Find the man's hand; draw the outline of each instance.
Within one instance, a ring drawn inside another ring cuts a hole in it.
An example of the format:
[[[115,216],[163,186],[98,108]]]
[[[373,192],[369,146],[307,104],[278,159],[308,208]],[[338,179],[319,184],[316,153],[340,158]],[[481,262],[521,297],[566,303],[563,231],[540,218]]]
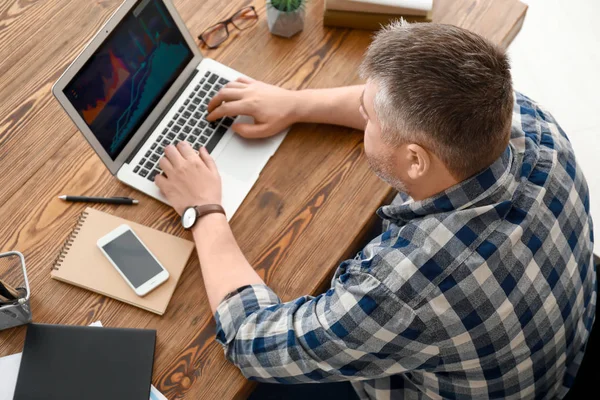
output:
[[[156,176],[155,183],[174,209],[181,215],[187,207],[209,204],[221,204],[222,196],[221,180],[215,162],[203,146],[200,151],[198,156],[187,142],[180,142],[177,147],[170,145],[165,148],[165,155],[160,161],[160,166],[165,174]]]
[[[245,124],[237,123],[232,126],[233,131],[246,138],[261,138],[273,136],[296,122],[297,100],[297,92],[292,91],[247,78],[240,78],[236,81],[228,83],[213,98],[208,105],[208,112],[207,121],[213,121],[228,116],[234,117],[240,115],[246,115],[254,118],[255,124]]]

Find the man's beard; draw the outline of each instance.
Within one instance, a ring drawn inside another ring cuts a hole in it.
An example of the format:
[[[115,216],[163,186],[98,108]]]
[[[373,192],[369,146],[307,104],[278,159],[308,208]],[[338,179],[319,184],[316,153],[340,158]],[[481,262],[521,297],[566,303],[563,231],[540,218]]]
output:
[[[392,164],[391,160],[377,158],[367,155],[367,159],[371,169],[379,178],[398,191],[410,195],[406,185],[398,178],[394,176],[391,171],[392,170],[391,166]]]

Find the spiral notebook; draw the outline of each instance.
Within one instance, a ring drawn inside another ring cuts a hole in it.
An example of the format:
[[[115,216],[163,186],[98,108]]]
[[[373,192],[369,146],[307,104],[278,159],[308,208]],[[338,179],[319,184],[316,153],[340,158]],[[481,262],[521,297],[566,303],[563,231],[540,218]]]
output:
[[[190,241],[90,208],[86,208],[81,215],[74,229],[64,245],[52,268],[51,278],[95,292],[163,316],[185,266],[194,248],[194,244]],[[97,240],[122,224],[129,225],[170,274],[169,279],[144,297],[137,296],[97,247]]]

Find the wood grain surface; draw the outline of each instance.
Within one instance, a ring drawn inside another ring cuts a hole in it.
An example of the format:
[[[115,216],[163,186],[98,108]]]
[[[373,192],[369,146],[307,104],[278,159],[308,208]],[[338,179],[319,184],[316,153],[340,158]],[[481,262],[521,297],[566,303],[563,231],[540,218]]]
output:
[[[0,0],[0,251],[19,250],[25,254],[32,293],[34,322],[85,325],[100,319],[105,326],[147,328],[158,330],[153,382],[169,399],[220,399],[243,398],[253,389],[234,366],[225,361],[221,347],[214,340],[215,330],[195,253],[188,264],[165,315],[161,317],[141,309],[50,279],[50,267],[85,205],[62,203],[56,196],[63,194],[136,197],[142,202],[137,207],[94,206],[99,209],[169,233],[192,239],[180,226],[177,214],[168,207],[118,182],[106,169],[49,92],[52,85],[119,4],[121,0]],[[370,172],[364,156],[361,132],[332,126],[297,124],[291,131],[230,223],[241,248],[252,265],[285,302],[308,293],[317,294],[326,286],[340,260],[353,256],[377,222],[373,212],[393,195],[391,189]],[[255,78],[291,89],[340,86],[358,83],[357,69],[372,32],[322,27],[323,0],[309,1],[304,32],[290,39],[274,37],[267,31],[264,1],[175,0],[175,4],[194,37],[214,22],[227,18],[243,5],[255,4],[261,18],[258,24],[249,30],[233,33],[227,43],[204,54]],[[481,34],[506,47],[522,22],[526,8],[516,0],[437,0],[434,4],[434,21],[457,24]],[[24,339],[24,326],[0,332],[0,357],[21,351]],[[0,276],[16,279],[16,272],[0,271]]]

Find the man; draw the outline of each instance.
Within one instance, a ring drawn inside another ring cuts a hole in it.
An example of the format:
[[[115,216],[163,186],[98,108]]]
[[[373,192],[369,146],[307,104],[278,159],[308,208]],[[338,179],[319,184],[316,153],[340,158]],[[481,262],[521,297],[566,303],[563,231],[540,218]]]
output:
[[[245,78],[227,85],[209,104],[209,120],[241,114],[254,116],[256,125],[234,124],[236,132],[249,138],[266,137],[297,121],[329,123],[364,129],[365,154],[374,172],[401,193],[394,203],[377,211],[384,222],[384,233],[371,241],[353,260],[342,261],[327,292],[316,297],[306,296],[284,304],[264,283],[243,256],[222,213],[203,216],[193,229],[208,297],[217,322],[217,340],[224,345],[226,355],[249,379],[286,384],[350,381],[361,399],[485,399],[489,398],[538,399],[564,398],[578,369],[594,319],[596,299],[596,274],[592,259],[592,227],[587,186],[567,138],[552,116],[523,95],[513,93],[508,61],[504,53],[479,36],[459,28],[444,25],[395,23],[378,33],[361,66],[365,86],[318,90],[289,91]],[[184,143],[168,149],[160,165],[166,174],[155,181],[180,215],[189,206],[221,203],[220,179],[213,160],[203,149],[198,156]]]

